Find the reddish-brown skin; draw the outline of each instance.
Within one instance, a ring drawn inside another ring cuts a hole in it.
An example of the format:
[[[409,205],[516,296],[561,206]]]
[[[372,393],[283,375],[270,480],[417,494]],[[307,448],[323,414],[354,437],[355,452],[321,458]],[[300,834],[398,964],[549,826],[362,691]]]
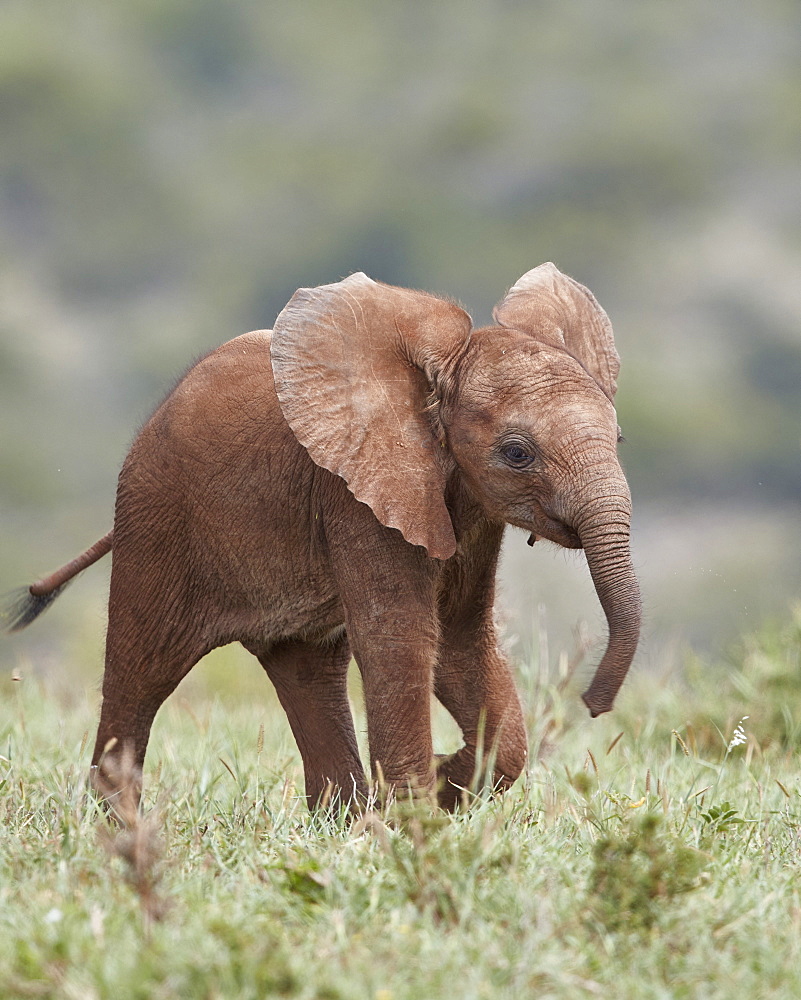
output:
[[[109,741],[132,745],[136,766],[142,766],[154,713],[200,657],[217,646],[237,640],[254,653],[275,685],[303,757],[307,797],[312,804],[326,794],[329,781],[346,795],[367,792],[346,692],[346,671],[353,652],[363,673],[371,755],[387,782],[429,786],[433,780],[430,705],[431,687],[465,731],[466,748],[440,765],[440,776],[464,787],[472,780],[480,714],[485,711],[484,746],[497,746],[496,780],[508,782],[517,777],[525,763],[526,741],[519,704],[507,663],[497,651],[492,616],[494,574],[502,533],[501,524],[481,524],[478,510],[463,509],[458,517],[461,552],[442,564],[379,523],[368,507],[355,500],[342,479],[312,463],[281,416],[274,394],[267,332],[247,334],[225,345],[196,366],[140,433],[121,472],[117,501],[102,712],[93,761],[96,765]],[[460,792],[448,783],[440,796],[445,804],[454,804]],[[467,507],[455,496],[453,507]]]
[[[468,317],[450,303],[354,277],[336,285],[298,292],[270,332],[249,333],[225,344],[194,367],[141,431],[122,469],[117,496],[102,711],[93,758],[95,785],[108,795],[119,790],[119,764],[126,751],[141,770],[154,715],[196,661],[215,647],[237,640],[257,656],[276,688],[302,754],[308,801],[361,798],[367,790],[346,692],[346,672],[352,654],[363,676],[372,772],[390,785],[425,792],[436,787],[441,805],[452,808],[486,765],[477,752],[494,761],[490,783],[504,789],[525,767],[528,742],[509,665],[498,649],[493,618],[495,571],[506,522],[568,547],[584,547],[610,627],[609,648],[586,699],[593,715],[609,709],[633,655],[639,623],[639,599],[628,550],[630,498],[616,455],[618,430],[613,404],[617,360],[607,319],[586,290],[545,264],[522,278],[495,311],[501,325],[470,333]],[[463,730],[464,747],[451,757],[434,760],[430,719],[432,692]],[[503,450],[513,439],[533,452],[525,468],[511,465]]]

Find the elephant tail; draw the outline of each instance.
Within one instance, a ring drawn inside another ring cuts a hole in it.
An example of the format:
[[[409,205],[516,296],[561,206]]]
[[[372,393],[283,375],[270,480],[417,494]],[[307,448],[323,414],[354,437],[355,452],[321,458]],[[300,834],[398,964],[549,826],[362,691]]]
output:
[[[15,632],[24,629],[49,607],[73,578],[111,551],[113,542],[113,532],[110,531],[80,555],[49,575],[42,578],[27,588],[22,588],[5,596],[8,604],[0,609],[0,629],[7,632]]]

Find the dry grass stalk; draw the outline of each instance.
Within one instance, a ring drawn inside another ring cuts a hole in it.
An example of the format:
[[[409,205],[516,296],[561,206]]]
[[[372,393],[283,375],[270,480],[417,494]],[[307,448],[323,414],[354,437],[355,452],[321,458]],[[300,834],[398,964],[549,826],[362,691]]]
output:
[[[153,922],[161,920],[167,912],[168,902],[158,889],[161,876],[160,865],[164,852],[164,847],[158,832],[159,823],[156,809],[146,816],[142,815],[139,806],[140,774],[133,762],[133,754],[127,749],[119,759],[108,759],[102,764],[109,783],[118,790],[109,806],[109,821],[98,826],[98,835],[100,842],[111,858],[120,858],[124,864],[126,880],[136,893],[141,904],[144,926],[147,933]]]

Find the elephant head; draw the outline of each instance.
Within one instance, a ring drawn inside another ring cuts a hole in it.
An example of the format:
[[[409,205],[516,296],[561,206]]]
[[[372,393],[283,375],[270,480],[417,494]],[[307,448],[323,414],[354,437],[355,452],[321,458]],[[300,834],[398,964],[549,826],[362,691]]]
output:
[[[584,699],[593,717],[610,709],[635,653],[640,623],[639,591],[629,552],[631,496],[617,457],[619,431],[613,403],[619,364],[609,320],[591,292],[549,263],[525,273],[493,311],[496,325],[473,331],[470,317],[456,304],[429,294],[380,284],[359,272],[335,284],[298,291],[275,322],[271,351],[276,388],[284,417],[315,463],[342,477],[356,498],[369,506],[382,524],[400,531],[409,543],[424,546],[432,559],[447,560],[457,551],[458,541],[446,496],[455,476],[486,519],[506,522],[565,547],[583,548],[610,629],[607,649]]]

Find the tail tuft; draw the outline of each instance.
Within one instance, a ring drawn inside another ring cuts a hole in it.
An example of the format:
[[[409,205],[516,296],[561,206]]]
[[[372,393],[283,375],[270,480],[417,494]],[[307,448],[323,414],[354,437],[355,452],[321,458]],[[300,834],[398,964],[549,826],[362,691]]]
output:
[[[0,608],[0,631],[11,633],[19,631],[25,628],[47,609],[66,587],[68,583],[64,583],[50,592],[41,596],[32,594],[29,588],[22,588],[10,592],[3,596]]]

